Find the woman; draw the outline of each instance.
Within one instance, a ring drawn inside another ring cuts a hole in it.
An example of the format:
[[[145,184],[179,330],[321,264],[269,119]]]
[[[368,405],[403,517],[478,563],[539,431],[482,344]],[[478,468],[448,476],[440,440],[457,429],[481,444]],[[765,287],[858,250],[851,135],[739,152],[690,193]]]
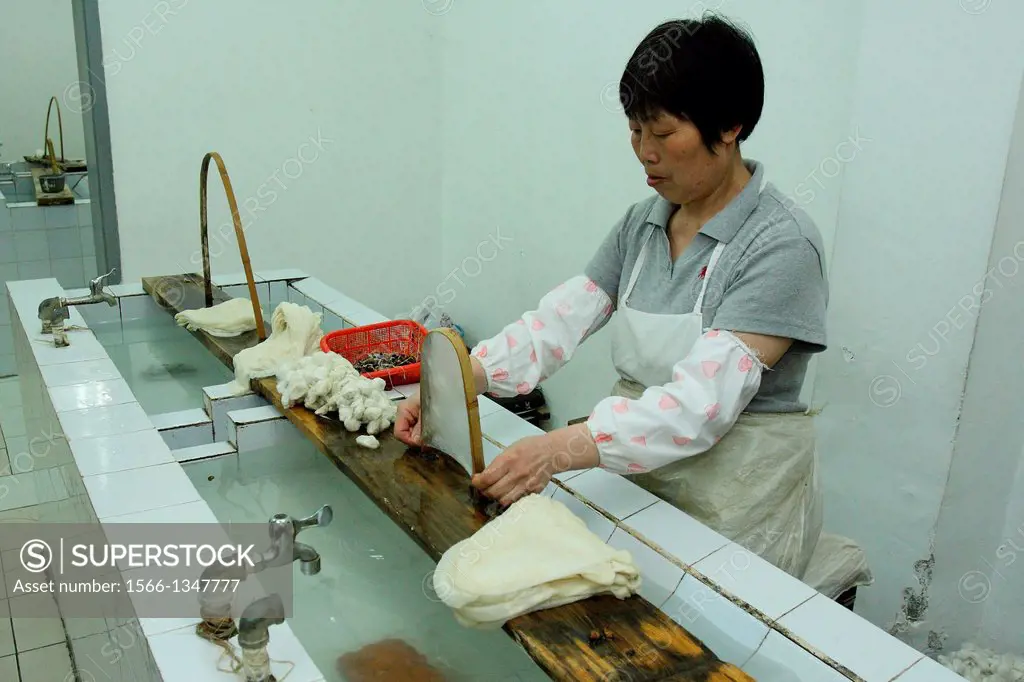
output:
[[[765,180],[764,166],[741,156],[740,145],[753,132],[762,112],[764,83],[761,60],[749,36],[720,18],[665,22],[653,30],[634,51],[620,80],[620,98],[628,121],[632,146],[655,195],[630,207],[602,243],[583,273],[542,297],[537,308],[474,348],[471,355],[478,391],[504,395],[527,392],[572,359],[578,346],[611,320],[613,363],[620,376],[611,396],[599,402],[587,421],[514,443],[473,479],[473,485],[505,505],[544,488],[556,471],[599,467],[624,476],[797,577],[804,573],[821,531],[821,508],[815,472],[814,436],[810,417],[799,397],[810,355],[824,350],[828,288],[821,236],[811,220]],[[408,444],[418,444],[419,400],[414,397],[400,406],[395,435]]]

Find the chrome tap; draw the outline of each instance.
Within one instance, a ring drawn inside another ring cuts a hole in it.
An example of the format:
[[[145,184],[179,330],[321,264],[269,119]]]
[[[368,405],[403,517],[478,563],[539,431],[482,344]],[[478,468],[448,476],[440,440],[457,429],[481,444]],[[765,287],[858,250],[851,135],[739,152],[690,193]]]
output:
[[[304,529],[312,527],[323,527],[329,525],[333,519],[333,511],[329,505],[324,505],[315,514],[303,519],[294,519],[286,514],[277,514],[270,518],[270,534],[272,539],[271,552],[281,553],[281,545],[286,543],[292,545],[292,555],[291,562],[299,561],[301,573],[308,575],[314,575],[320,572],[321,562],[319,553],[312,547],[306,544],[295,541],[296,536]],[[280,565],[275,556],[274,563],[267,565]]]
[[[109,272],[90,280],[90,294],[86,296],[68,298],[64,297],[51,297],[43,300],[38,307],[38,317],[42,324],[41,329],[43,333],[52,333],[54,337],[54,344],[59,347],[68,346],[69,343],[64,325],[65,321],[69,319],[69,306],[91,304],[104,302],[111,306],[117,305],[117,298],[103,290],[106,280],[116,269]]]
[[[313,575],[319,573],[321,566],[320,554],[312,547],[295,541],[296,536],[306,528],[328,526],[333,519],[333,511],[329,505],[323,505],[317,512],[307,518],[295,519],[286,514],[276,514],[269,519],[270,544],[267,550],[254,559],[249,567],[236,560],[233,554],[222,561],[213,563],[204,570],[201,576],[201,584],[208,584],[212,580],[245,580],[248,575],[258,573],[270,567],[281,567],[299,560],[302,574]],[[231,593],[213,591],[200,593],[199,597],[201,618],[213,627],[218,623],[231,622]],[[235,631],[233,626],[221,629],[225,638],[233,636]],[[287,555],[290,546],[291,556]]]

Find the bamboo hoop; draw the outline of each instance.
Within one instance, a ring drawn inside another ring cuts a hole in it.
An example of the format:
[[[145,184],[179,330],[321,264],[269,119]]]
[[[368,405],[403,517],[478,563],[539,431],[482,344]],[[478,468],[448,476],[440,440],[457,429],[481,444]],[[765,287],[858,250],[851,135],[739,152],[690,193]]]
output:
[[[64,163],[66,160],[64,152],[64,143],[61,111],[58,100],[55,96],[51,96],[47,111],[46,122],[44,136],[44,154],[46,149],[46,144],[49,139],[49,129],[50,117],[54,104],[56,104],[59,130],[60,148],[61,153],[60,158],[61,163]]]
[[[205,307],[213,307],[212,282],[209,253],[207,211],[207,183],[209,163],[212,158],[216,162],[231,212],[236,238],[245,272],[256,324],[256,330],[260,341],[266,340],[266,334],[263,319],[240,218],[237,204],[228,173],[221,157],[218,152],[207,152],[202,161],[200,180],[201,240],[205,289]]]

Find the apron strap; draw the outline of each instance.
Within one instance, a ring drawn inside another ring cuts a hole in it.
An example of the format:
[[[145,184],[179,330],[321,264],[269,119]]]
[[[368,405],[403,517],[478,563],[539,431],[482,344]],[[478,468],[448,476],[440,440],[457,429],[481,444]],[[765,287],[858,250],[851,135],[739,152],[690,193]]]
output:
[[[647,248],[652,237],[655,231],[660,228],[652,225],[652,229],[649,233],[641,249],[636,262],[635,261],[627,287],[622,297],[622,301],[627,302],[637,280],[645,260]]]

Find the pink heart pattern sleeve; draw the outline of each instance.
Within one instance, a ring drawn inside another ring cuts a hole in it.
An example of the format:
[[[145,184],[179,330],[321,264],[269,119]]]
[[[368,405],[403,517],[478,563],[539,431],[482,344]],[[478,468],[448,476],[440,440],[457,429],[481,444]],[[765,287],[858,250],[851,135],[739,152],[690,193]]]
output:
[[[577,348],[611,318],[612,303],[608,295],[589,278],[581,275],[567,280],[542,297],[536,309],[526,312],[521,319],[508,325],[492,338],[480,342],[471,351],[486,371],[489,392],[501,398],[530,392],[543,380],[550,377],[571,360]]]
[[[649,387],[637,401],[610,396],[599,403],[587,422],[600,454],[600,467],[619,474],[631,474],[648,472],[676,461],[707,451],[727,433],[759,389],[764,366],[752,351],[733,334],[722,330],[712,330],[699,339],[688,355],[673,367],[673,381],[664,385]]]

